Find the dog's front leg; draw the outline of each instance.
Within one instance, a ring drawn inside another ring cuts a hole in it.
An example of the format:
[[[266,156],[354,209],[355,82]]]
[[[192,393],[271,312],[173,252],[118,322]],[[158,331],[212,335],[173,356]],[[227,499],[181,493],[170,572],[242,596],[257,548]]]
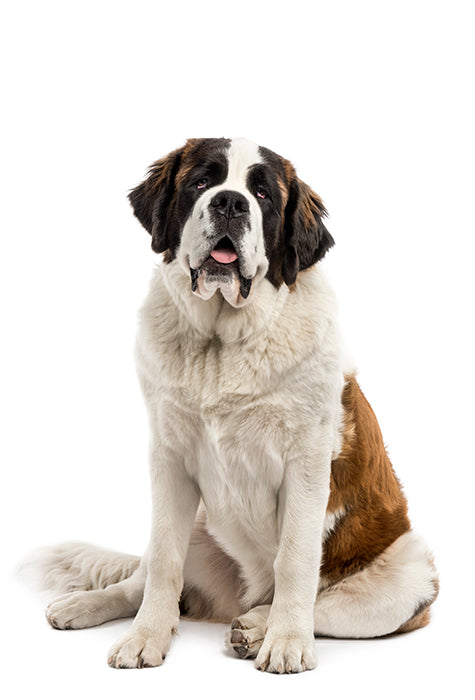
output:
[[[147,573],[142,604],[128,633],[113,646],[109,654],[108,664],[116,668],[137,668],[161,665],[170,645],[172,633],[176,630],[179,618],[179,599],[183,585],[183,567],[199,499],[199,493],[195,483],[187,475],[182,460],[173,448],[157,442],[151,447],[152,517],[152,531],[149,545],[145,556]]]
[[[331,454],[330,441],[319,436],[321,446],[318,451],[307,451],[300,446],[287,461],[283,482],[279,492],[278,510],[280,523],[280,538],[278,550],[274,563],[275,586],[273,599],[264,640],[255,662],[257,669],[280,673],[290,673],[313,669],[316,665],[316,655],[314,637],[314,611],[321,560],[323,525],[329,494]]]

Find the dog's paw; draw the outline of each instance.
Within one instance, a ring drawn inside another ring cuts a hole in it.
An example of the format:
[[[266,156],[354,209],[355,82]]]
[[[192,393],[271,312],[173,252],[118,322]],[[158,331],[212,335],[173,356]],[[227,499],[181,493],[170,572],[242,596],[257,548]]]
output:
[[[104,619],[101,613],[101,606],[90,591],[83,591],[65,594],[54,600],[46,609],[45,613],[48,621],[52,627],[63,630],[72,629],[78,629],[95,626],[102,623]]]
[[[315,668],[317,664],[317,660],[314,640],[313,636],[309,637],[286,635],[277,636],[268,633],[266,636],[255,661],[255,665],[257,669],[274,673],[297,673]]]
[[[171,630],[168,639],[153,633],[149,630],[143,629],[132,630],[112,646],[108,658],[108,664],[113,668],[142,668],[161,666],[170,645]]]
[[[242,658],[256,658],[264,639],[266,618],[264,617],[253,615],[251,610],[249,614],[240,616],[233,620],[226,641],[227,647],[232,649],[236,654]]]

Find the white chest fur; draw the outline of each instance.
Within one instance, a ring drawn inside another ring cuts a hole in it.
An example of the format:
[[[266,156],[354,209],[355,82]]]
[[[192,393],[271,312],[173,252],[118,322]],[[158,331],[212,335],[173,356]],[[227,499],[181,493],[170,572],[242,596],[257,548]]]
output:
[[[217,295],[206,302],[190,294],[188,277],[173,263],[158,268],[142,312],[137,351],[139,374],[149,412],[152,432],[182,461],[188,473],[198,485],[207,509],[210,529],[231,554],[247,568],[271,570],[279,538],[279,491],[286,466],[286,456],[294,443],[319,439],[319,424],[332,425],[337,443],[343,373],[333,294],[321,274],[313,270],[302,275],[294,292],[283,286],[277,291],[264,279],[254,293],[253,303],[241,309],[233,309]]]

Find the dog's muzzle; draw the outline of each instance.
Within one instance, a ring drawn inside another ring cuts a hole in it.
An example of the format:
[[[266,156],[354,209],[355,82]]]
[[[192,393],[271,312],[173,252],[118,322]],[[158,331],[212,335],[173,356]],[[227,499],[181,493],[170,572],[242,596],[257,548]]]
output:
[[[231,281],[235,275],[239,280],[239,292],[243,299],[248,298],[252,284],[252,278],[245,277],[242,273],[239,259],[239,255],[230,238],[227,235],[217,242],[204,262],[197,268],[190,268],[191,284],[191,288],[194,293],[197,289],[200,276],[204,273],[209,281],[224,282],[228,280]]]

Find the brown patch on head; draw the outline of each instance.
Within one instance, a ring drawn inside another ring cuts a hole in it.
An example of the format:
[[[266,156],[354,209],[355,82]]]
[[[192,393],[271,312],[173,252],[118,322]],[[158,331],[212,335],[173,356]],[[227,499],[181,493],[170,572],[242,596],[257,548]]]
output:
[[[289,191],[287,183],[279,176],[277,176],[277,183],[281,194],[282,202],[281,211],[282,221],[284,217],[285,208],[287,204],[289,196]]]
[[[400,536],[410,529],[406,500],[386,452],[378,422],[354,377],[350,377],[345,384],[342,397],[345,419],[342,449],[337,459],[333,459],[331,473],[331,488],[327,511],[331,513],[341,509],[345,509],[345,516],[340,519],[324,544],[321,573],[326,582],[334,583],[348,575],[362,569],[378,556]]]
[[[315,221],[319,218],[327,216],[327,212],[319,195],[313,191],[310,187],[298,179],[300,192],[300,210],[299,215],[305,229],[310,229],[315,225]]]
[[[199,143],[203,142],[203,139],[193,139],[188,139],[184,147],[181,161],[181,165],[176,175],[175,182],[175,189],[181,186],[195,163],[189,156]]]

